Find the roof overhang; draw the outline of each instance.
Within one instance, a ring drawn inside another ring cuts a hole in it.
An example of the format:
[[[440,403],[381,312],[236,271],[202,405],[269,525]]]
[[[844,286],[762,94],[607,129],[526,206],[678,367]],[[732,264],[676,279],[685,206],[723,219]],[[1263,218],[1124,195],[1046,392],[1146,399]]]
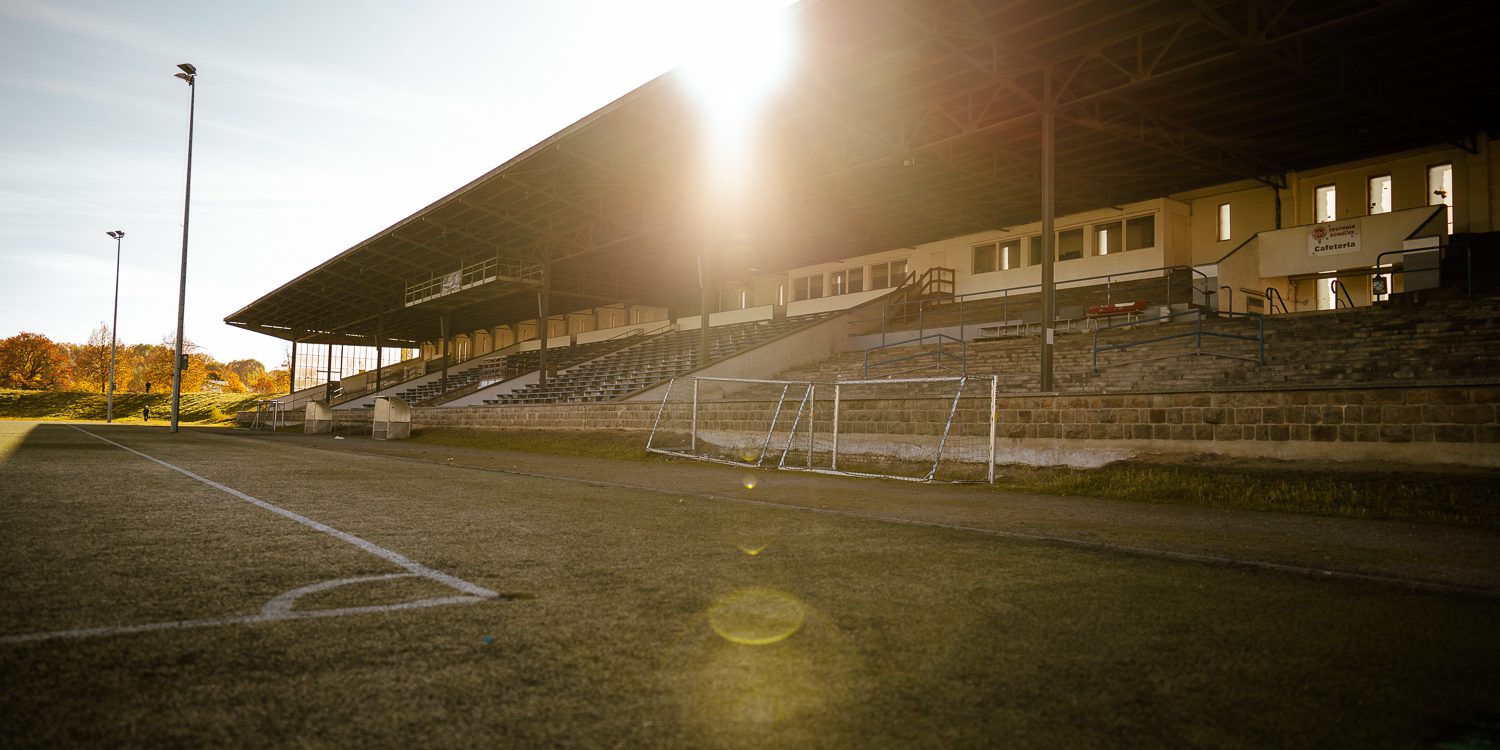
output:
[[[698,110],[675,73],[648,83],[473,181],[262,297],[226,319],[228,323],[282,338],[347,343],[433,339],[443,312],[457,331],[537,317],[538,279],[516,276],[464,287],[409,305],[408,288],[488,263],[549,270],[552,311],[580,309],[617,302],[692,307],[698,283],[696,258],[705,247],[716,251],[717,279],[803,265],[1034,221],[1041,213],[1041,111],[1051,110],[1056,122],[1057,214],[1110,206],[1241,180],[1280,186],[1288,172],[1445,142],[1473,150],[1475,136],[1496,123],[1500,68],[1490,63],[1500,17],[1489,5],[1408,0],[1198,0],[1076,1],[809,0],[792,9],[800,37],[799,61],[765,114],[754,180],[732,210],[711,206],[705,195]]]

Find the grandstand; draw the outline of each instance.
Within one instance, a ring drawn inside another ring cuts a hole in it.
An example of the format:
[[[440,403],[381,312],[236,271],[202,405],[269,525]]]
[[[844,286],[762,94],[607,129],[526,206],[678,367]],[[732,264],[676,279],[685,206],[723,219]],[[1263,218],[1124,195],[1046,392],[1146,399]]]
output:
[[[1457,397],[1473,408],[1455,423],[1450,413],[1388,412],[1388,434],[1353,431],[1332,441],[1347,456],[1496,463],[1496,388],[1497,237],[1500,161],[1492,154],[1500,71],[1480,63],[1500,28],[1500,13],[1473,5],[1406,2],[1291,2],[1273,14],[1255,0],[1218,3],[968,3],[819,0],[792,8],[802,46],[798,66],[768,106],[754,197],[726,211],[696,200],[700,134],[692,96],[675,72],[651,82],[232,314],[225,322],[288,340],[298,345],[412,347],[420,359],[287,396],[288,404],[321,398],[355,421],[382,395],[415,403],[417,424],[530,425],[537,410],[554,409],[572,425],[636,427],[673,378],[709,375],[824,382],[889,376],[995,376],[1007,396],[1198,393],[1210,402],[1235,392],[1339,391],[1340,410],[1382,388],[1394,405]],[[1207,431],[1130,433],[1136,449],[1225,450],[1218,425]],[[1454,61],[1438,80],[1391,50],[1434,39]],[[1086,426],[1036,443],[1098,436]],[[746,387],[719,396],[752,401],[766,390]],[[1057,422],[1087,423],[1088,413],[1058,413]]]

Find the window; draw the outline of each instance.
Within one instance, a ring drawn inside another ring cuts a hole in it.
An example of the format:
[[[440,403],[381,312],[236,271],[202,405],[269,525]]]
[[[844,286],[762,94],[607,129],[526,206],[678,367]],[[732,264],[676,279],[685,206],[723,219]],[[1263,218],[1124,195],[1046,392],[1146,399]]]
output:
[[[880,289],[898,286],[904,282],[907,271],[907,263],[905,259],[873,264],[870,266],[871,275],[870,289]]]
[[[863,267],[832,273],[830,277],[830,295],[837,295],[853,293],[863,291]]]
[[[1125,226],[1125,251],[1155,247],[1155,214],[1150,214],[1126,220]]]
[[[1124,248],[1122,242],[1122,225],[1118,222],[1094,226],[1094,254],[1100,256],[1122,252]]]
[[[999,252],[1000,269],[1005,270],[1020,268],[1023,264],[1022,258],[1023,244],[1024,240],[1014,239],[998,244]]]
[[[797,301],[822,298],[823,294],[823,277],[820,273],[808,276],[800,277],[793,279],[793,301]]]
[[[1390,212],[1392,208],[1391,197],[1391,176],[1387,174],[1373,177],[1369,181],[1369,211],[1370,215]]]
[[[1335,221],[1337,217],[1336,187],[1332,185],[1326,185],[1315,188],[1314,209],[1314,223],[1322,223]]]
[[[1453,208],[1453,180],[1451,163],[1445,163],[1428,168],[1429,205],[1445,205],[1447,217],[1447,232],[1451,235],[1454,229]]]
[[[999,270],[998,259],[998,245],[994,243],[993,243],[973,247],[973,257],[972,272],[976,274],[992,272]]]
[[[1232,236],[1231,221],[1231,205],[1227,203],[1218,204],[1217,211],[1217,228],[1216,239],[1219,241],[1225,241],[1230,240]]]
[[[777,286],[777,305],[781,305],[783,306],[787,303],[786,294],[786,285],[782,283]]]
[[[1040,265],[1042,257],[1041,236],[1033,236],[1025,240],[1028,248],[1026,266],[1035,266]]]
[[[1077,229],[1067,230],[1058,233],[1058,261],[1078,259],[1083,256],[1083,243],[1084,235],[1082,227]]]

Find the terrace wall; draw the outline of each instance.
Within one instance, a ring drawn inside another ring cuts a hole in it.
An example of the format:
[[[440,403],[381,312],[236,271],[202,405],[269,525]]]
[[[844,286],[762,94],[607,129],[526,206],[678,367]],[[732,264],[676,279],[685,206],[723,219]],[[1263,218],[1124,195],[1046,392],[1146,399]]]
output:
[[[1224,391],[1220,392],[1050,395],[1018,394],[1000,396],[997,431],[1002,462],[1043,463],[1089,463],[1079,457],[1123,456],[1132,453],[1213,453],[1251,457],[1345,461],[1384,461],[1500,467],[1500,385],[1475,385]],[[415,428],[581,430],[586,429],[650,430],[656,414],[656,403],[619,403],[413,409]],[[848,429],[865,433],[922,434],[939,429],[934,398],[875,400],[845,407],[857,419]],[[718,429],[763,429],[772,404],[758,401],[727,401],[713,405],[703,419]],[[983,424],[983,403],[966,403],[969,424]]]

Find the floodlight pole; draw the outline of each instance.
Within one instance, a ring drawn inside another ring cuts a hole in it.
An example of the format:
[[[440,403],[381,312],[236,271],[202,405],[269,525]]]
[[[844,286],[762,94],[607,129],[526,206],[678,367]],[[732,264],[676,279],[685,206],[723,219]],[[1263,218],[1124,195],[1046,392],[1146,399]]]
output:
[[[170,432],[175,433],[179,431],[179,419],[184,341],[184,322],[191,186],[191,176],[196,87],[196,69],[193,65],[185,63],[178,66],[182,71],[174,76],[186,81],[190,88],[190,113],[185,190],[182,250],[173,381],[170,421]]]
[[[121,229],[108,232],[117,242],[117,252],[113,311],[111,325],[111,350],[107,401],[106,422],[112,424],[112,417],[113,397],[115,389],[115,372],[116,364],[118,303],[121,253],[121,245],[124,233]]]

